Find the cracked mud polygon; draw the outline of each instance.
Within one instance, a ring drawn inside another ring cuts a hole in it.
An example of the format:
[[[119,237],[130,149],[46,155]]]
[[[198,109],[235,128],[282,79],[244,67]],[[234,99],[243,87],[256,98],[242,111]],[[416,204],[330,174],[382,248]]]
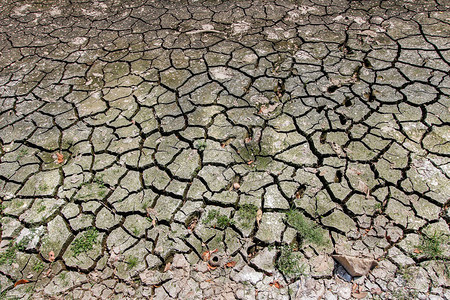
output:
[[[2,0],[0,16],[0,207],[1,219],[0,262],[0,299],[225,299],[450,299],[449,195],[450,115],[450,3],[446,0],[418,1],[349,1],[329,0],[289,1],[16,1]],[[331,255],[342,255],[376,264],[362,276],[352,276]]]

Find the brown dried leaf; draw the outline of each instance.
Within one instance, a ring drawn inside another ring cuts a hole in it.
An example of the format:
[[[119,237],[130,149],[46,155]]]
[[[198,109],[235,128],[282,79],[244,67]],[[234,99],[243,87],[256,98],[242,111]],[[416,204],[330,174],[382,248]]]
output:
[[[50,251],[48,255],[49,256],[48,259],[50,262],[54,262],[55,260],[55,253],[52,251]]]
[[[278,289],[279,289],[283,286],[276,280],[273,281],[273,282],[269,284],[269,285],[274,287]]]
[[[240,188],[240,184],[237,182],[236,182],[233,184],[233,188],[236,190],[238,190]]]
[[[198,219],[196,217],[195,220],[194,218],[190,224],[189,223],[188,230],[189,230],[193,231],[198,223]]]
[[[417,249],[415,249],[412,251],[416,254],[419,254],[423,252],[422,250],[416,248]]]
[[[205,251],[202,253],[202,257],[204,261],[208,261],[209,260],[211,255],[210,252],[211,251]]]
[[[262,215],[263,213],[261,209],[258,209],[256,217],[256,221],[258,226],[259,226],[260,221],[262,217]]]
[[[365,194],[366,194],[366,198],[369,198],[370,194],[370,192],[369,188],[366,183],[361,180],[359,180],[358,187],[359,190]]]
[[[168,262],[165,267],[164,270],[164,272],[168,271],[171,267],[171,263],[169,262]]]
[[[230,138],[228,139],[220,145],[222,146],[220,147],[224,148],[230,144],[233,140],[233,138]]]
[[[218,249],[217,248],[211,251],[206,251],[202,253],[202,257],[204,261],[208,261],[211,257],[211,253],[212,254],[219,251],[218,250]]]
[[[236,261],[231,261],[227,263],[226,263],[225,267],[233,268],[236,264]]]
[[[218,267],[214,267],[212,266],[208,263],[207,265],[209,270],[213,270],[217,268]]]
[[[56,155],[57,159],[56,160],[57,164],[60,164],[64,162],[64,155],[61,153],[57,152]]]
[[[20,279],[22,280],[18,280],[14,285],[15,288],[17,285],[28,283],[31,281],[24,279]]]
[[[356,293],[352,293],[352,296],[357,299],[361,299],[365,298],[368,294],[367,292],[360,292]]]

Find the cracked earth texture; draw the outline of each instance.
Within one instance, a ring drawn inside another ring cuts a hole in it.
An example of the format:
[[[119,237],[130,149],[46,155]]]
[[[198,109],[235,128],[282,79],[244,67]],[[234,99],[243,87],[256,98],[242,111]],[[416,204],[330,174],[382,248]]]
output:
[[[0,17],[0,197],[1,201],[0,298],[10,299],[188,299],[341,299],[360,298],[397,299],[450,299],[449,229],[450,3],[446,0],[414,1],[347,1],[343,0],[253,1],[238,0],[222,1],[2,1]],[[366,275],[349,282],[342,279],[332,254],[371,258],[379,264]]]

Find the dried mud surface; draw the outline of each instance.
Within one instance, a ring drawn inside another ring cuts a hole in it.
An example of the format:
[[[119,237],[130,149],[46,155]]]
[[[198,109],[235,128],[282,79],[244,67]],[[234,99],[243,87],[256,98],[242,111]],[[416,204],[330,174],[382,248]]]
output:
[[[2,1],[0,16],[0,299],[364,299],[450,299],[449,195],[450,125],[450,4],[447,0],[421,1],[355,1],[333,0],[287,1]],[[351,278],[332,258],[333,253],[373,259],[378,265],[364,276]]]

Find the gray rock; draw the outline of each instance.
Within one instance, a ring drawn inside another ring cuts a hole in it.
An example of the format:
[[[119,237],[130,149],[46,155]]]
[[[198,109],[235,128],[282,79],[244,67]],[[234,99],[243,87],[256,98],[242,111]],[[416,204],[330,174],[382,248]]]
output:
[[[249,282],[254,285],[263,279],[263,273],[258,272],[248,266],[244,266],[244,268],[238,273],[236,275],[233,279],[239,282]]]
[[[362,258],[354,257],[346,255],[332,255],[333,258],[339,263],[348,271],[350,275],[355,276],[363,276],[368,274],[372,268],[379,264],[374,259],[366,258]]]

